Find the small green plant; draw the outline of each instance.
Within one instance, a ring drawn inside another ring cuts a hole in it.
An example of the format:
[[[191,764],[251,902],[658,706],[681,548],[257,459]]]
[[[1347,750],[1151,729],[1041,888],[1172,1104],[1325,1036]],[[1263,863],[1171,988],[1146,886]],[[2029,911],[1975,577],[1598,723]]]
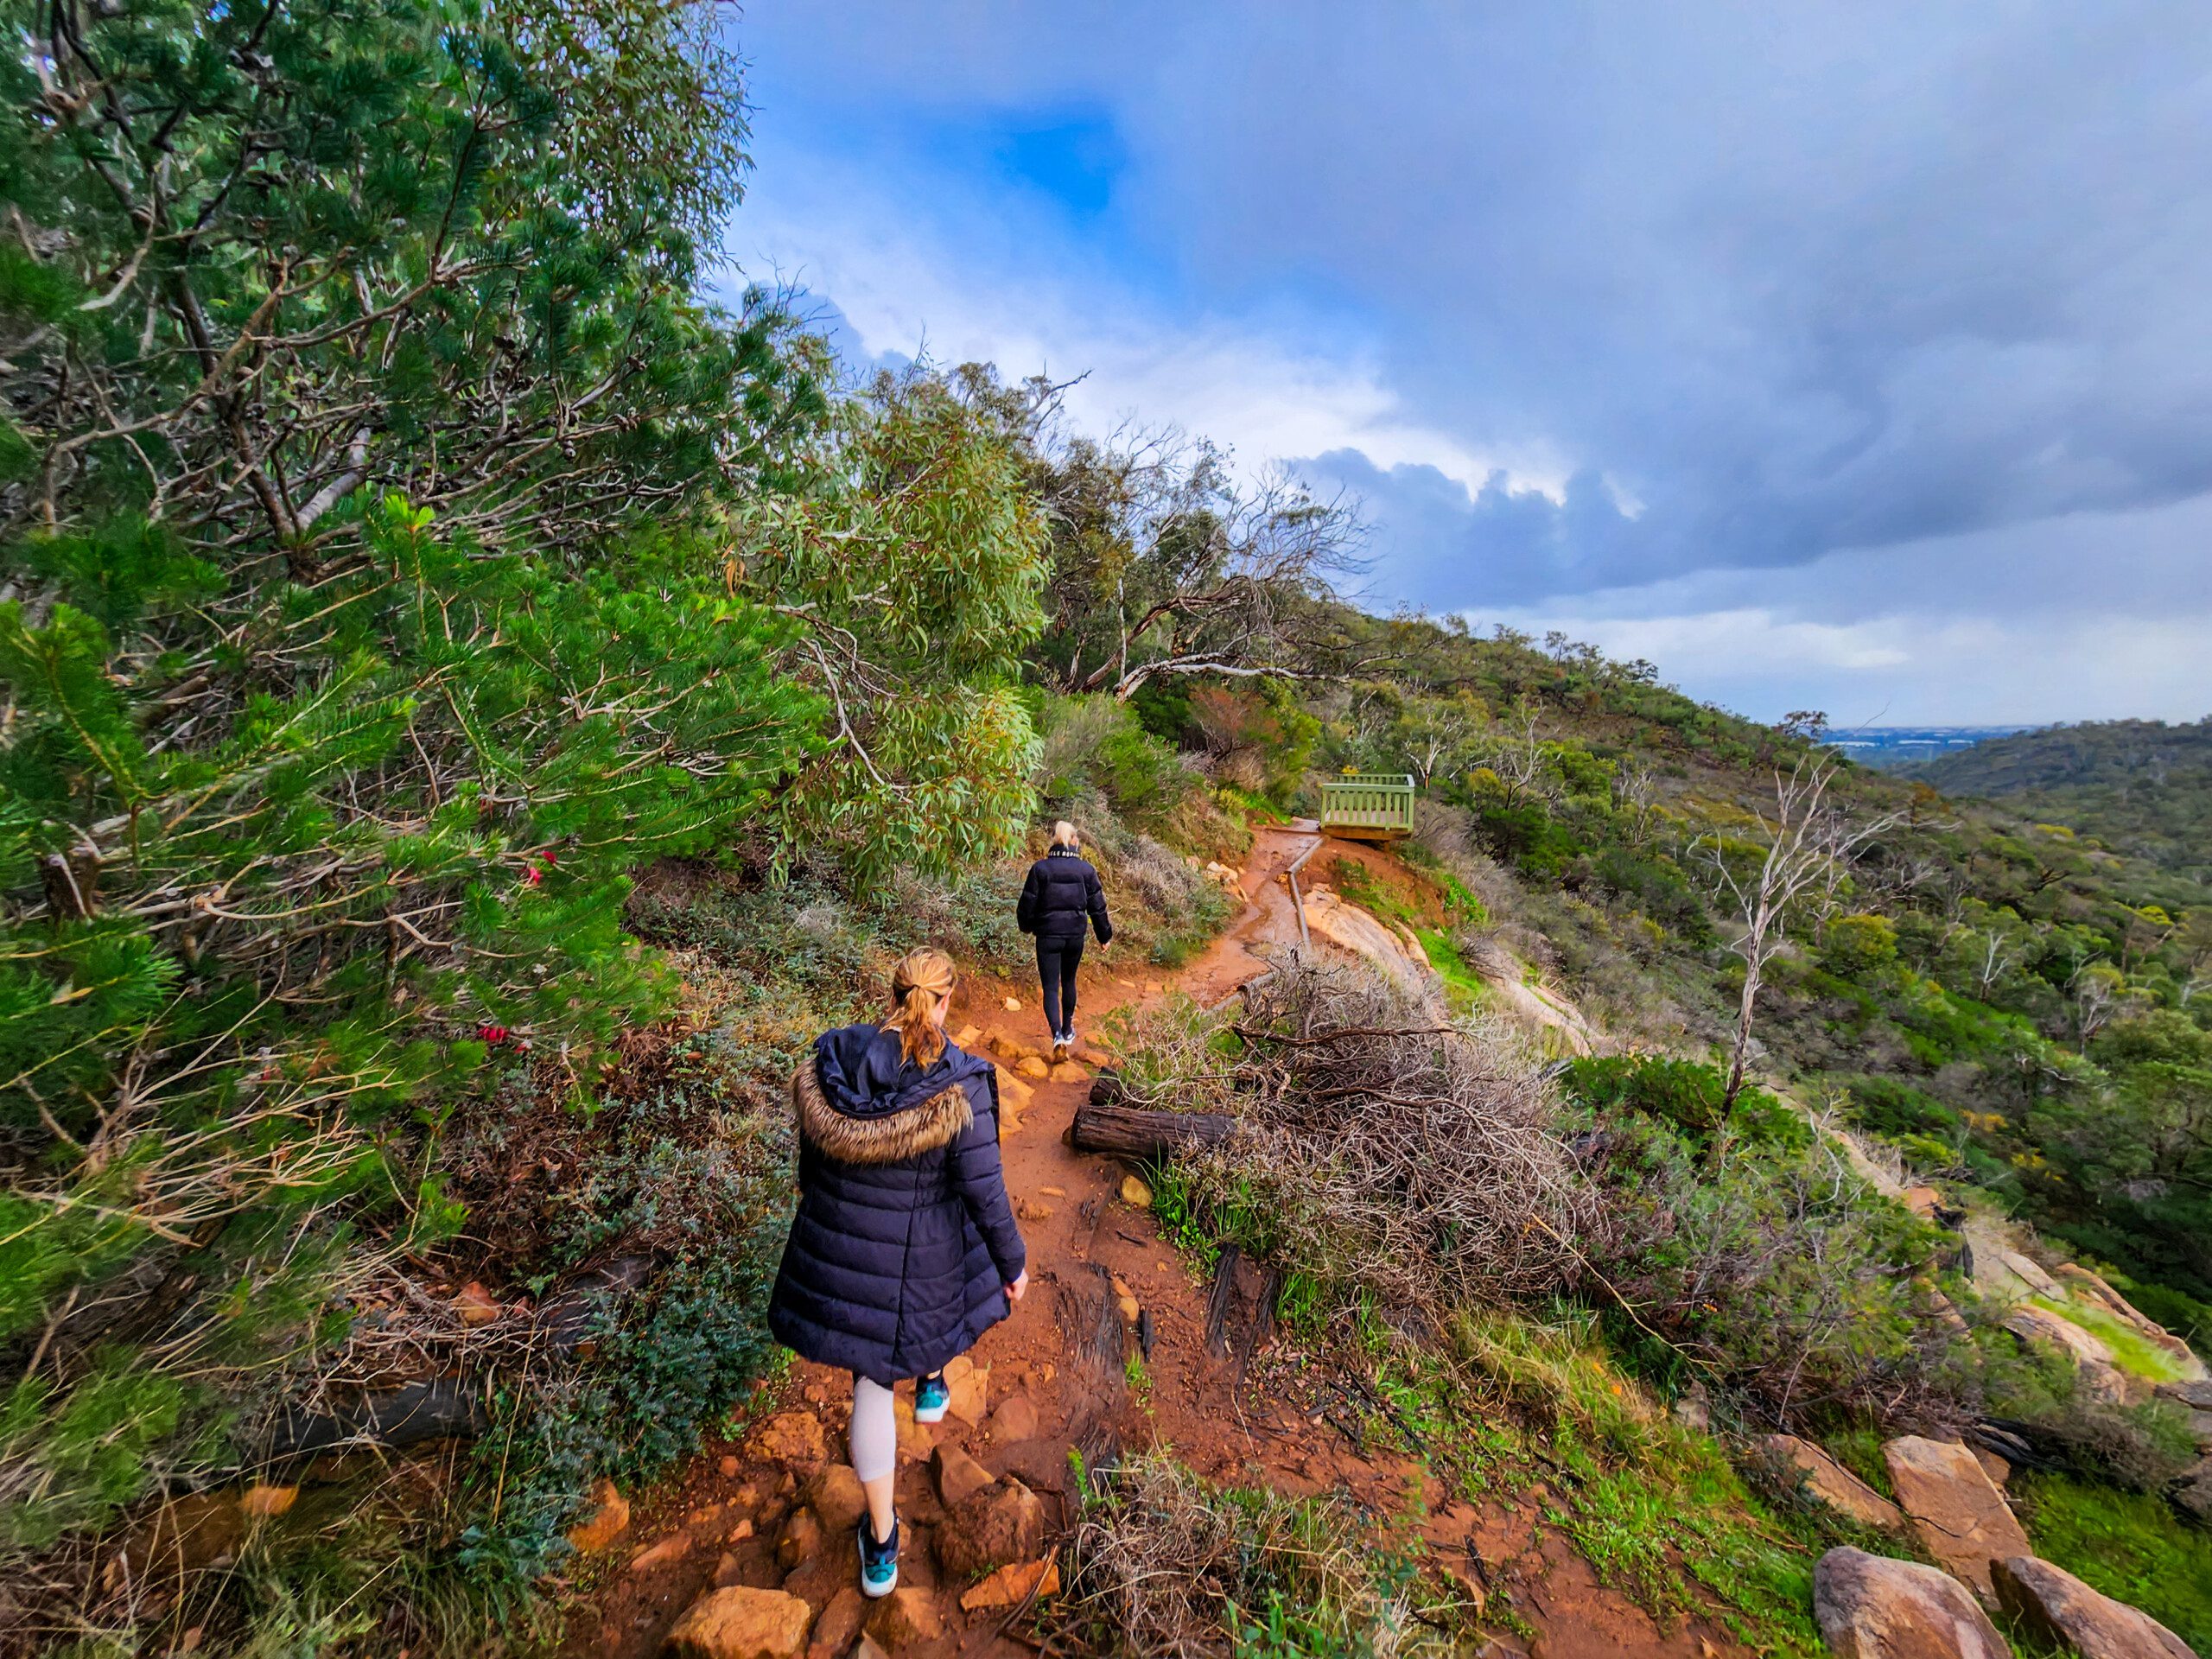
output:
[[[1126,1357],[1123,1368],[1124,1382],[1141,1404],[1149,1404],[1151,1380],[1147,1366],[1141,1352],[1133,1350]]]

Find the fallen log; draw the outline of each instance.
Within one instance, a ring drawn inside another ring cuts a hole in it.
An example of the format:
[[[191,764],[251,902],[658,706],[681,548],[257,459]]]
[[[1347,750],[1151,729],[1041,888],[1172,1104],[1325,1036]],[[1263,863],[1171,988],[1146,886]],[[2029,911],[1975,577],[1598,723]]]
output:
[[[1078,1107],[1070,1132],[1070,1144],[1077,1150],[1118,1156],[1141,1162],[1160,1162],[1174,1154],[1222,1145],[1236,1133],[1236,1119],[1222,1114],[1186,1114],[1151,1110],[1095,1101]]]

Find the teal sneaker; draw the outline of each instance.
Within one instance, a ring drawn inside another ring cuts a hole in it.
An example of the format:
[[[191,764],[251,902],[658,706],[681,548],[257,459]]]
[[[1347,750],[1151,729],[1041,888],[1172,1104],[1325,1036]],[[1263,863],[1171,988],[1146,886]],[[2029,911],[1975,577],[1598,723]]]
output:
[[[878,1599],[889,1595],[896,1586],[898,1576],[899,1529],[895,1516],[888,1540],[880,1543],[874,1538],[871,1517],[864,1511],[856,1525],[861,1588],[867,1598]]]
[[[914,1418],[918,1424],[932,1424],[941,1421],[947,1414],[950,1400],[949,1387],[941,1374],[933,1374],[918,1380],[916,1387]]]

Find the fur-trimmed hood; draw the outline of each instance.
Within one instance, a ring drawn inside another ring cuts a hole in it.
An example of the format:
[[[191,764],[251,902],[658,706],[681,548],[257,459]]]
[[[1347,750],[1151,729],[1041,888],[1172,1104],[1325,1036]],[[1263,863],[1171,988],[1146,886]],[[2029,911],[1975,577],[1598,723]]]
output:
[[[965,1086],[957,1081],[911,1106],[878,1116],[858,1117],[837,1110],[823,1094],[811,1056],[796,1069],[791,1084],[791,1096],[798,1129],[803,1138],[829,1156],[852,1165],[891,1164],[946,1145],[964,1132],[975,1119]]]

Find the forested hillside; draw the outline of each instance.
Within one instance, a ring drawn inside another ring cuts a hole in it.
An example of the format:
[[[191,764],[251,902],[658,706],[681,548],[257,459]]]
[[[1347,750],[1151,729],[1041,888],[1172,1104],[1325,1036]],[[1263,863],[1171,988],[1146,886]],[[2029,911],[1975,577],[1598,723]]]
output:
[[[1907,770],[1948,797],[1995,799],[2022,817],[2060,823],[2205,886],[2212,880],[2212,719],[2179,726],[2155,721],[2087,722],[1990,740]]]
[[[1808,1648],[1810,1553],[1864,1536],[1758,1473],[1756,1433],[1816,1434],[1878,1484],[1881,1435],[2005,1424],[2078,1562],[2118,1553],[2202,1644],[2211,1498],[2164,1349],[2113,1340],[2133,1369],[2107,1398],[1977,1293],[1962,1217],[2022,1219],[2200,1346],[2212,1336],[2212,926],[2191,861],[1840,764],[1810,721],[1768,728],[1683,697],[1649,663],[1345,603],[1357,518],[1192,437],[1080,430],[1052,386],[977,365],[860,378],[765,290],[727,311],[705,296],[748,167],[741,68],[717,11],[671,0],[129,6],[10,3],[0,254],[0,1650],[456,1654],[545,1643],[607,1567],[589,1527],[775,1394],[784,1370],[760,1307],[791,1206],[787,1077],[820,1029],[874,1014],[885,963],[933,943],[983,981],[1026,972],[1011,894],[1055,816],[1082,823],[1149,1001],[1116,1032],[1126,1071],[1166,1107],[1246,1116],[1273,1161],[1156,1167],[1160,1236],[1211,1272],[1229,1244],[1267,1269],[1300,1354],[1377,1392],[1374,1424],[1483,1502],[1538,1478],[1591,1569],[1664,1617],[1709,1612],[1751,1647]],[[1443,1012],[1290,971],[1243,1017],[1174,998],[1166,983],[1240,908],[1205,861],[1231,860],[1345,768],[1411,772],[1423,800],[1396,886],[1352,861],[1327,879],[1421,946]],[[1271,1651],[1370,1651],[1430,1569],[1414,1554],[1376,1553],[1198,1614],[1198,1651],[1226,1651],[1309,1592],[1335,1610]],[[1154,1511],[1102,1485],[1066,1567],[1092,1588]],[[1506,1028],[1530,988],[1580,1007],[1590,1053],[1546,1052]],[[1398,1109],[1442,1100],[1469,1135],[1440,1159],[1374,1133]],[[1436,1613],[1446,1648],[1516,1630],[1505,1598]],[[1222,1527],[1321,1524],[1206,1491]],[[1853,1173],[1827,1132],[1848,1127],[1897,1180]],[[1114,1651],[1116,1627],[1067,1617],[1067,1643]]]

